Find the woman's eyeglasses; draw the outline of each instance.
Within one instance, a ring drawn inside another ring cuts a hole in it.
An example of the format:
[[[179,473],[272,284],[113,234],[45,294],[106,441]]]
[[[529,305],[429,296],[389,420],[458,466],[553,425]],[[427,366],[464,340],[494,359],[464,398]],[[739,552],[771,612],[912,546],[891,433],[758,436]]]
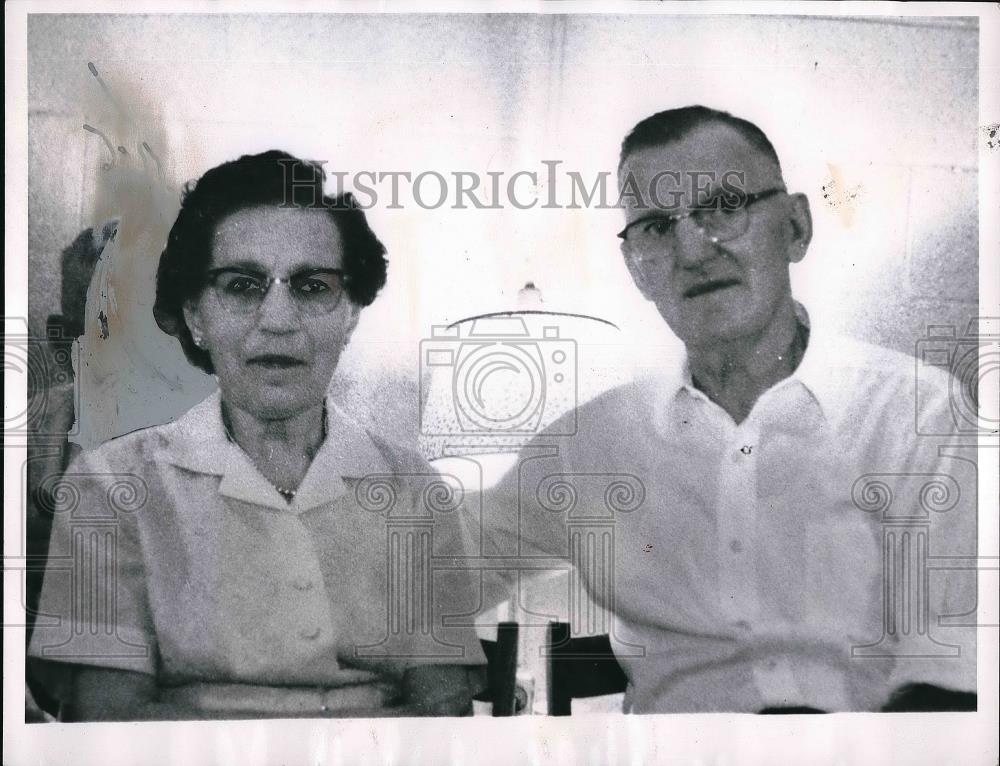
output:
[[[208,271],[208,282],[224,309],[235,314],[252,314],[259,310],[274,283],[286,284],[296,307],[304,315],[321,315],[334,311],[343,298],[346,276],[341,269],[309,269],[285,278],[278,278],[238,268],[219,268]]]
[[[722,242],[736,239],[746,233],[749,227],[751,205],[776,194],[786,192],[784,188],[773,188],[754,193],[736,195],[735,199],[723,197],[715,199],[712,203],[677,214],[654,214],[635,220],[619,233],[618,237],[626,241],[641,253],[651,253],[662,254],[671,250],[676,242],[676,225],[681,220],[689,217],[711,242]]]

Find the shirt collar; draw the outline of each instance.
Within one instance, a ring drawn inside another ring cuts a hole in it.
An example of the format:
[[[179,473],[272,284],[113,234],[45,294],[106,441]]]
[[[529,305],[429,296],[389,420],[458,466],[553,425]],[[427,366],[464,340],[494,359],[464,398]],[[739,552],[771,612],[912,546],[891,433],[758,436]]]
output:
[[[222,418],[221,393],[216,391],[167,428],[168,440],[166,455],[168,462],[191,471],[222,476],[219,491],[221,495],[280,510],[300,512],[328,502],[348,491],[343,478],[360,478],[372,474],[383,474],[391,471],[386,458],[367,431],[328,401],[327,406],[327,437],[316,454],[292,502],[288,503],[263,476],[243,450],[228,438]]]
[[[802,304],[796,303],[796,316],[809,330],[809,341],[802,360],[788,381],[797,382],[807,389],[818,404],[825,418],[830,421],[843,409],[844,382],[841,373],[844,363],[851,355],[852,344],[831,331],[828,324],[807,313]],[[786,383],[782,380],[776,387]]]
[[[762,396],[788,386],[801,385],[818,405],[824,418],[830,420],[840,411],[842,402],[843,382],[837,371],[851,354],[852,345],[830,332],[826,323],[815,321],[802,305],[795,302],[796,318],[809,329],[809,340],[802,360],[792,375],[776,384]],[[677,364],[654,374],[648,381],[654,384],[653,400],[654,414],[661,417],[682,392],[695,399],[710,401],[706,395],[694,386],[686,351]]]

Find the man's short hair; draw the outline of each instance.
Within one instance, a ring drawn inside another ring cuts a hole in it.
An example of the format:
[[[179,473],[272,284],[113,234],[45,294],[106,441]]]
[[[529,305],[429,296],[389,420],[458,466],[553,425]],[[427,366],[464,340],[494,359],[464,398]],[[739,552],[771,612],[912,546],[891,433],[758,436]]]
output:
[[[640,121],[623,140],[620,154],[619,169],[624,165],[627,158],[636,151],[678,141],[684,138],[698,128],[711,123],[720,123],[731,127],[741,135],[756,149],[772,160],[780,172],[781,166],[775,149],[763,131],[753,123],[726,112],[699,105],[694,105],[662,111]]]

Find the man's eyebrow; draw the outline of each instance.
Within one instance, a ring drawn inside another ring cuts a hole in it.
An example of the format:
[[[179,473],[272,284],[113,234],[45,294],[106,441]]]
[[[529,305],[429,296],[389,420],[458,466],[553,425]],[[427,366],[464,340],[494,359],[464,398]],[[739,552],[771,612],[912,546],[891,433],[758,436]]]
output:
[[[675,222],[680,219],[686,217],[686,212],[668,212],[664,211],[653,212],[636,219],[631,222],[628,226],[655,221],[667,220]]]
[[[726,200],[738,200],[745,196],[744,190],[739,188],[720,186],[715,186],[708,189],[696,189],[692,207],[695,209],[715,206],[720,202]]]

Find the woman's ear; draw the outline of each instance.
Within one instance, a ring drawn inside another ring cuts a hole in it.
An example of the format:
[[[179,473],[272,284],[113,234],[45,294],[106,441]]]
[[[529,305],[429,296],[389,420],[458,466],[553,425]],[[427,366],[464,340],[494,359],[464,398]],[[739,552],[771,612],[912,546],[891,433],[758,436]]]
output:
[[[359,320],[362,307],[348,299],[348,309],[349,313],[344,326],[343,337],[343,345],[346,346],[350,340]]]
[[[193,338],[196,345],[203,349],[204,335],[204,328],[202,318],[196,302],[188,299],[184,304],[182,309],[185,322]]]
[[[798,192],[797,194],[788,195],[791,203],[790,218],[792,229],[792,239],[789,245],[789,263],[800,262],[804,257],[812,238],[812,223],[810,207],[807,196]]]

